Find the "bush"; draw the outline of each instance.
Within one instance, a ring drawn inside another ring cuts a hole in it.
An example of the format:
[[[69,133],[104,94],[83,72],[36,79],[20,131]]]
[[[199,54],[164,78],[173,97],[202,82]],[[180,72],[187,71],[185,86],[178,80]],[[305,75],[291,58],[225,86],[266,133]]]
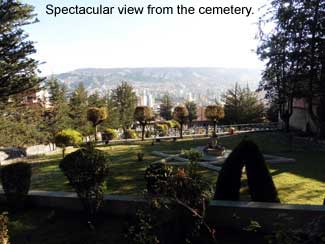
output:
[[[156,164],[152,164],[146,169],[145,174],[145,179],[147,183],[147,189],[148,193],[155,195],[164,193],[167,189],[167,185],[169,177],[172,175],[173,168],[170,166],[164,163],[154,163]]]
[[[202,152],[192,148],[189,150],[183,150],[181,154],[186,158],[190,160],[192,162],[197,162],[201,160],[203,156],[203,153]]]
[[[244,140],[236,147],[226,160],[219,175],[216,185],[216,189],[214,198],[217,200],[230,200],[235,201],[239,200],[239,195],[241,183],[242,168],[246,164],[246,169],[250,194],[253,201],[266,202],[279,202],[277,191],[274,185],[271,175],[270,175],[263,156],[255,143],[250,141]]]
[[[4,192],[7,199],[10,205],[16,208],[19,208],[23,206],[25,198],[28,193],[30,187],[31,179],[32,172],[30,164],[23,162],[19,162],[17,163],[11,164],[4,166],[1,170],[1,179]]]
[[[148,212],[140,214],[137,224],[129,229],[129,238],[137,238],[138,243],[216,243],[212,241],[214,234],[213,230],[209,227],[205,221],[206,217],[205,213],[206,205],[211,194],[209,186],[206,182],[196,179],[191,178],[183,168],[179,168],[177,171],[173,172],[173,167],[167,165],[163,163],[158,163],[150,165],[146,172],[146,176],[148,192],[152,194],[150,199]]]
[[[96,149],[92,146],[88,146],[70,154],[65,157],[60,163],[60,168],[68,179],[71,185],[75,190],[83,205],[85,211],[90,222],[94,220],[98,211],[102,204],[103,200],[103,195],[105,187],[105,184],[104,184],[109,172],[109,160],[107,154],[102,151]]]
[[[118,138],[118,134],[116,130],[114,129],[109,128],[105,130],[102,136],[104,141],[108,141],[113,140]]]
[[[82,143],[82,136],[78,131],[71,129],[66,129],[57,133],[55,137],[55,144],[60,147],[62,147],[63,158],[65,155],[65,148],[68,146],[75,146]]]
[[[129,129],[125,131],[123,137],[124,135],[124,139],[136,139],[137,137],[137,135],[135,131],[130,129]]]

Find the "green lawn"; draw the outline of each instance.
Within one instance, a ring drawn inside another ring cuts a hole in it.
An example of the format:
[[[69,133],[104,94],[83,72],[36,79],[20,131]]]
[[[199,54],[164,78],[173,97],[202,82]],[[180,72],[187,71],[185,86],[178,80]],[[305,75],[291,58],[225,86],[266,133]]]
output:
[[[304,151],[299,147],[289,147],[289,140],[286,135],[276,132],[269,132],[265,133],[252,133],[247,136],[256,142],[264,153],[295,158],[298,163],[270,166],[270,170],[277,188],[279,192],[281,201],[285,203],[310,204],[321,204],[325,196],[325,153],[316,151]],[[124,145],[103,146],[99,148],[109,153],[111,160],[111,172],[107,184],[107,188],[106,192],[110,194],[137,195],[141,195],[145,187],[144,177],[144,171],[149,164],[160,158],[150,155],[152,151],[162,150],[163,151],[177,152],[183,149],[187,149],[206,144],[207,140],[201,139],[194,140],[186,140],[174,142],[163,142],[153,145],[149,142],[137,143],[132,143]],[[72,191],[58,166],[61,155],[57,154],[38,159],[34,159],[32,185],[32,189],[59,191]],[[236,146],[243,137],[243,135],[221,138],[220,141],[229,148]],[[217,178],[217,173],[202,169],[200,174],[214,186]],[[144,162],[137,162],[136,157],[138,151],[145,152],[145,158]],[[245,192],[245,187],[241,190]]]

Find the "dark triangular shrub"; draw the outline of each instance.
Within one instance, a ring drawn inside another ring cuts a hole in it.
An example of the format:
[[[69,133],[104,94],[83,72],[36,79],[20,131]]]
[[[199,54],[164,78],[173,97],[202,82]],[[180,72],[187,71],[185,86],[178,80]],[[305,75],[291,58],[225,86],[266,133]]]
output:
[[[219,200],[230,200],[235,201],[239,200],[239,196],[241,181],[242,169],[245,164],[246,169],[250,194],[253,201],[268,202],[279,202],[276,189],[271,176],[266,165],[264,158],[257,145],[253,142],[246,140],[244,140],[236,147],[226,160],[218,177],[214,199]]]
[[[258,147],[254,142],[248,141],[243,141],[243,146],[245,158],[246,171],[250,193],[251,197],[253,201],[262,202],[280,202],[278,196],[275,186],[266,164],[263,156]]]
[[[239,194],[241,183],[241,178],[243,165],[243,160],[241,160],[241,147],[239,144],[232,152],[228,157],[223,165],[218,177],[217,181],[215,194],[213,199],[220,200],[224,200],[239,201]]]

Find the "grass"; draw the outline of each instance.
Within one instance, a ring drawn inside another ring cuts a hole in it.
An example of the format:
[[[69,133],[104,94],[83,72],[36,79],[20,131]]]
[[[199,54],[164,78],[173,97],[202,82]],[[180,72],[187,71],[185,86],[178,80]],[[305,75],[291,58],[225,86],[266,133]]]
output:
[[[108,153],[111,161],[110,170],[110,175],[107,181],[107,188],[106,193],[116,195],[142,195],[145,188],[144,174],[145,170],[151,162],[160,159],[159,157],[151,155],[151,151],[168,151],[172,153],[176,153],[183,149],[189,149],[197,146],[206,144],[206,140],[184,140],[176,143],[170,142],[162,142],[151,146],[151,142],[138,142],[135,144],[104,146],[98,147],[102,150]],[[60,170],[58,166],[61,155],[57,154],[49,157],[42,157],[37,160],[41,162],[34,162],[33,169],[32,183],[31,188],[37,190],[60,191],[73,191],[69,185],[67,180]],[[218,174],[205,169],[200,169],[200,174],[213,185],[214,185]],[[137,153],[141,151],[145,153],[144,161],[140,162],[137,161]]]
[[[290,146],[290,140],[286,135],[278,132],[269,132],[265,133],[252,133],[248,135],[248,138],[256,142],[260,147],[263,153],[295,158],[297,162],[293,164],[280,164],[270,166],[270,170],[276,186],[278,190],[280,198],[283,203],[304,204],[314,204],[318,205],[322,204],[325,194],[325,153],[317,151],[303,150],[299,147]],[[110,175],[107,182],[107,188],[106,193],[117,195],[141,195],[145,189],[144,172],[148,165],[159,158],[151,154],[152,151],[161,151],[178,152],[182,149],[187,149],[206,144],[207,140],[203,139],[191,140],[190,139],[174,142],[163,142],[153,145],[149,142],[140,142],[121,145],[101,146],[100,149],[106,151],[109,155],[111,160]],[[58,163],[61,157],[60,153],[39,158],[33,165],[32,189],[56,191],[72,191],[66,179],[58,167]],[[221,138],[220,141],[228,148],[233,148],[243,139],[244,135],[233,136]],[[214,186],[217,178],[217,173],[209,171],[201,168],[200,172],[204,178]],[[144,162],[137,162],[137,153],[141,151],[145,153]],[[246,190],[244,186],[243,193]]]
[[[301,145],[296,145],[290,146],[290,140],[285,134],[274,132],[272,133],[259,133],[249,134],[248,138],[256,142],[264,153],[287,157],[296,159],[296,163],[290,164],[279,164],[270,166],[270,171],[279,193],[280,198],[283,203],[302,204],[309,204],[322,205],[325,195],[325,152],[314,150],[301,150]],[[222,143],[231,149],[243,139],[244,135],[237,135],[239,136],[223,138]]]

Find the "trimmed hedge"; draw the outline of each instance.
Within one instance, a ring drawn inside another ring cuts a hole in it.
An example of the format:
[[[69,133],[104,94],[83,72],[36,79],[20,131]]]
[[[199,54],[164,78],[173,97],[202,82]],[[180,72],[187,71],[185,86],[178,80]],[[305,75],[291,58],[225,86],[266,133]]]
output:
[[[236,147],[226,160],[219,175],[216,185],[216,187],[214,199],[219,200],[228,200],[237,201],[239,200],[241,181],[242,170],[244,166],[246,166],[246,170],[251,198],[253,201],[262,202],[280,202],[275,186],[266,164],[264,158],[257,145],[253,142],[246,140],[244,140]]]
[[[60,168],[68,179],[71,185],[75,190],[83,205],[85,211],[87,215],[89,222],[95,219],[97,213],[103,202],[103,196],[105,188],[105,182],[108,176],[109,170],[109,162],[110,162],[106,153],[102,151],[96,149],[89,144],[87,148],[83,148],[68,155],[61,161],[59,166]]]
[[[1,180],[4,192],[7,199],[10,205],[11,206],[17,208],[24,206],[24,201],[28,193],[30,187],[32,172],[30,164],[23,162],[19,162],[17,163],[11,164],[4,166],[1,170]]]

